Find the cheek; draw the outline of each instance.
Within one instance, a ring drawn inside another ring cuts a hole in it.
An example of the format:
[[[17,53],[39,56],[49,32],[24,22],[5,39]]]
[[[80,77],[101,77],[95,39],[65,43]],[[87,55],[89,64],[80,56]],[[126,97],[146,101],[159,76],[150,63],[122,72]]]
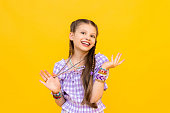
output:
[[[75,38],[73,42],[74,42],[75,45],[79,45],[80,44],[80,40],[77,38]]]
[[[74,38],[76,41],[81,39],[83,37],[80,35],[76,35]]]
[[[92,43],[95,44],[96,39],[94,39],[93,38]]]

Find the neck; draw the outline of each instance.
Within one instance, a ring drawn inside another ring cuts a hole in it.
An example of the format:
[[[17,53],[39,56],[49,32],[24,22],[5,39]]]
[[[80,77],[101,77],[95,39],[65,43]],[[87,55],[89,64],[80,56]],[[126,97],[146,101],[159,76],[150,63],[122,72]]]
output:
[[[89,53],[87,52],[81,52],[75,51],[73,55],[72,56],[71,60],[73,64],[74,64],[82,60],[83,60],[82,62],[81,63],[82,65],[84,61],[83,59],[85,58],[85,56]]]

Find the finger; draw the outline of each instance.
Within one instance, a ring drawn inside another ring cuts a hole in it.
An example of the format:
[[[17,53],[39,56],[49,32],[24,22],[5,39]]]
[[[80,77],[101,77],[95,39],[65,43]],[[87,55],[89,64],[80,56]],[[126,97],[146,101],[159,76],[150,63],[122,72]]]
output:
[[[112,63],[113,61],[113,56],[112,54],[111,61]]]
[[[39,81],[46,86],[46,83],[40,80]]]
[[[46,79],[40,72],[40,76],[44,79],[42,80],[47,81],[47,77]]]
[[[119,54],[120,53],[118,53],[115,59],[115,63],[117,63],[118,58]]]
[[[41,69],[41,73],[47,80],[49,78]]]
[[[118,58],[117,62],[117,64],[119,60],[122,54],[123,53],[121,53]]]
[[[44,70],[48,77],[51,77],[51,74],[46,70]]]
[[[122,60],[122,61],[117,64],[120,65],[125,59]]]

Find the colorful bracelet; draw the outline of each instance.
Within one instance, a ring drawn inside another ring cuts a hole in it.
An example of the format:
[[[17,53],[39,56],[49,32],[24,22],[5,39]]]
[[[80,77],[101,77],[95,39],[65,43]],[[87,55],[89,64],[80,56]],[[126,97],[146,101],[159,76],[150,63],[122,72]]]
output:
[[[61,92],[59,90],[59,92],[55,94],[52,92],[53,98],[58,99],[62,98],[61,97]]]
[[[107,71],[107,70],[103,68],[99,68],[102,70]]]
[[[99,73],[104,74],[106,75],[108,72],[109,71],[103,68],[99,68]]]
[[[108,75],[104,75],[104,74],[97,73],[96,77],[94,78],[97,80],[105,82],[105,81],[108,77]]]
[[[104,75],[108,75],[107,74],[100,71],[97,72]]]

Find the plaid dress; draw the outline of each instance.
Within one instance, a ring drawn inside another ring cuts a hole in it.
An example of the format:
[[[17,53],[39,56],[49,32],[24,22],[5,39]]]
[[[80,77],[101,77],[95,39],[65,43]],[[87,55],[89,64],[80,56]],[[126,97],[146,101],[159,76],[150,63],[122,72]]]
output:
[[[58,76],[58,77],[60,81],[61,86],[61,90],[62,94],[66,100],[64,104],[60,107],[62,107],[62,109],[61,113],[104,113],[103,109],[105,109],[106,108],[104,104],[102,103],[101,98],[97,103],[98,108],[96,108],[96,109],[89,106],[87,104],[81,105],[82,100],[83,102],[84,93],[84,89],[81,81],[81,77],[82,71],[85,67],[86,66],[81,66],[81,68],[77,69],[75,70],[77,71],[72,70]],[[94,76],[93,81],[95,81],[95,77],[103,63],[109,61],[107,57],[102,54],[99,53],[95,55],[96,61],[96,63],[94,73],[95,73]],[[56,75],[59,72],[66,63],[64,59],[61,60],[55,63],[53,71]],[[104,92],[108,87],[107,85],[105,81],[104,86]],[[61,72],[61,73],[69,68],[68,67],[67,64],[64,69]]]

